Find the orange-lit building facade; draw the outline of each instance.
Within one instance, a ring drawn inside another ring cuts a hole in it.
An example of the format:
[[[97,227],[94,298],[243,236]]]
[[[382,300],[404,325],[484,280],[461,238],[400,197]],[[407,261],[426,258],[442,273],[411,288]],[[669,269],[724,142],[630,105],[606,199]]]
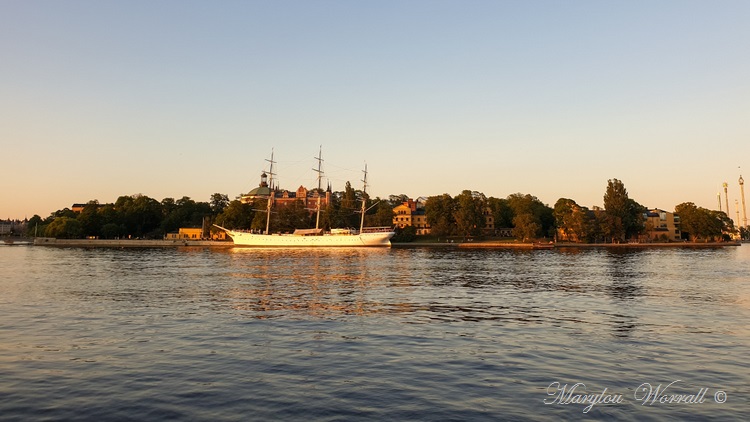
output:
[[[417,235],[425,235],[430,233],[430,226],[427,221],[423,204],[419,201],[415,201],[411,199],[393,208],[394,215],[393,218],[393,223],[396,227],[403,228],[409,226],[415,227]]]
[[[330,186],[324,191],[316,189],[309,190],[302,185],[295,191],[284,190],[269,186],[266,173],[264,171],[261,175],[261,181],[258,187],[253,189],[245,195],[241,195],[240,202],[250,204],[259,199],[265,200],[271,197],[273,202],[273,206],[285,206],[293,203],[298,200],[302,202],[305,208],[312,209],[316,209],[318,202],[318,197],[320,196],[320,207],[325,209],[331,200],[331,190]]]
[[[651,209],[644,214],[645,224],[645,234],[649,240],[656,241],[680,241],[682,236],[681,233],[679,216],[673,213],[658,209]]]

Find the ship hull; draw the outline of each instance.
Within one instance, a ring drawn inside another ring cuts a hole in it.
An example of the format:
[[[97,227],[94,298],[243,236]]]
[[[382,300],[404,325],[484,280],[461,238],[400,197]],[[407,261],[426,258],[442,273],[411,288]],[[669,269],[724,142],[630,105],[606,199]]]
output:
[[[274,234],[270,235],[245,232],[230,230],[226,230],[227,234],[231,237],[236,246],[269,247],[389,247],[391,244],[390,240],[395,233],[391,231],[387,232],[381,232],[339,235],[333,234],[327,234],[311,236],[304,236],[289,234]]]

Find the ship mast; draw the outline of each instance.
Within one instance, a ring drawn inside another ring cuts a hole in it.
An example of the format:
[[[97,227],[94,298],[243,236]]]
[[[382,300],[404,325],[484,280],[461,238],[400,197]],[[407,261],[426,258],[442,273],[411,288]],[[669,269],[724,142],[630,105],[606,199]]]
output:
[[[269,197],[267,203],[267,210],[266,235],[270,234],[270,218],[271,214],[272,202],[274,196],[273,177],[275,173],[273,173],[273,166],[275,162],[273,159],[274,155],[274,152],[272,148],[271,156],[270,160],[266,158],[266,161],[270,163],[270,169],[268,174],[269,176]]]
[[[321,168],[322,160],[322,144],[320,147],[318,156],[314,158],[318,161],[318,165],[317,169],[313,169],[313,171],[317,172],[318,187],[317,188],[317,207],[316,226],[316,230],[320,229],[319,228],[320,217],[321,199],[321,193],[322,185],[321,187],[322,172]]]
[[[364,222],[366,209],[366,200],[367,178],[367,164],[365,164],[365,168],[363,172],[364,176],[362,180],[363,184],[362,198],[361,215],[360,234],[361,234],[364,226]]]

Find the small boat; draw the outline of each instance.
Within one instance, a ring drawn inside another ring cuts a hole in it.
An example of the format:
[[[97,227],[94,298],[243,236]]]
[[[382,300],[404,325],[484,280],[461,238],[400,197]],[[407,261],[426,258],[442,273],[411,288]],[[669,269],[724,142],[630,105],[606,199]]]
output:
[[[554,249],[555,247],[554,243],[551,242],[549,243],[534,242],[532,246],[532,249],[537,250],[541,250]]]
[[[26,240],[17,240],[10,238],[6,238],[5,240],[4,238],[2,244],[8,246],[26,246],[33,245],[32,241]]]

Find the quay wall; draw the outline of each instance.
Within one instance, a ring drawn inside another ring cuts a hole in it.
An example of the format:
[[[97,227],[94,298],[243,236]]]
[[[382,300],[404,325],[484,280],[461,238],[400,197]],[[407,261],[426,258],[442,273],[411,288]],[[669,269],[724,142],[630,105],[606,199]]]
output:
[[[625,249],[646,248],[716,248],[741,246],[741,242],[715,242],[701,243],[685,242],[663,243],[623,243],[617,244],[607,243],[589,244],[567,243],[541,244],[514,242],[476,242],[454,243],[406,242],[408,243],[391,243],[392,248],[418,248],[422,247],[437,248],[446,248],[527,249],[557,249],[574,248],[579,249],[602,248],[621,248]],[[104,248],[110,247],[121,248],[186,247],[194,246],[198,247],[229,248],[234,247],[233,241],[184,240],[153,240],[131,239],[110,240],[102,239],[71,239],[35,238],[33,242],[34,246],[68,247],[81,247]]]
[[[72,247],[92,247],[96,248],[100,247],[105,248],[109,247],[124,248],[132,247],[141,248],[164,247],[173,247],[196,246],[226,248],[234,246],[233,242],[229,241],[182,240],[158,240],[124,239],[115,240],[103,239],[66,239],[44,238],[37,238],[33,241],[35,246]]]
[[[414,242],[410,243],[393,243],[391,247],[398,248],[423,247],[459,248],[490,249],[561,249],[569,248],[582,249],[605,248],[637,249],[656,248],[716,248],[741,246],[741,242],[712,242],[702,243],[684,242],[662,243],[597,243],[593,244],[581,243],[556,243],[550,244],[546,243],[536,244],[532,243],[510,242],[476,242],[454,243],[435,243]]]

